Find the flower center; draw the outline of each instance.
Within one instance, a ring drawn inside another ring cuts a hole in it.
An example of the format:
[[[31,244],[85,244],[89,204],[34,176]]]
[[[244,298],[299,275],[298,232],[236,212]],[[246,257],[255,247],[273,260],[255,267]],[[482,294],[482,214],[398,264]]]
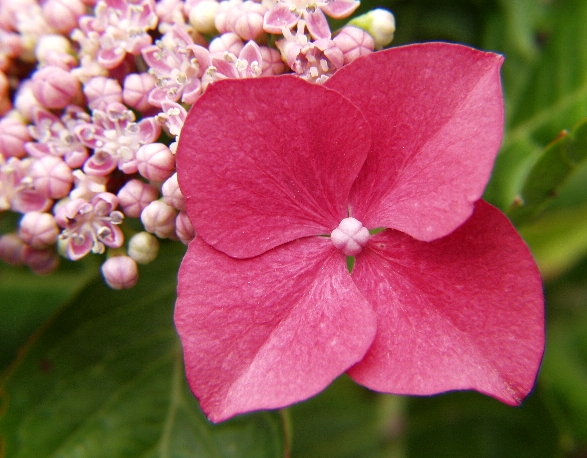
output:
[[[332,231],[331,236],[332,243],[347,256],[355,256],[361,252],[363,247],[366,246],[370,236],[369,230],[363,226],[361,222],[351,216],[343,219],[338,226]]]

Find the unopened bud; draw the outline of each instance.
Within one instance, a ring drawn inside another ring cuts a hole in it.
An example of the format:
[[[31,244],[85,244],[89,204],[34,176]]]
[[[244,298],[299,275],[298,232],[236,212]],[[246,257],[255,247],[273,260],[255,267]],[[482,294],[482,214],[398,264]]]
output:
[[[27,212],[22,218],[19,224],[19,235],[22,240],[33,248],[38,249],[42,249],[54,244],[60,231],[54,218],[51,214],[43,212]]]
[[[0,260],[14,266],[22,265],[24,261],[23,258],[23,251],[26,245],[18,235],[14,233],[0,235]]]
[[[88,104],[91,109],[93,109],[106,104],[115,102],[120,103],[122,100],[122,89],[119,83],[114,79],[101,76],[91,78],[84,86],[83,91],[88,100]]]
[[[122,208],[126,216],[131,217],[139,217],[144,208],[158,197],[158,192],[154,186],[137,179],[132,179],[125,184],[119,191],[117,195],[120,207]]]
[[[112,289],[126,289],[134,287],[138,280],[138,267],[135,261],[130,256],[114,256],[105,261],[101,268],[101,271],[105,281]]]
[[[169,177],[173,172],[175,168],[175,159],[173,154],[165,144],[159,143],[151,143],[140,147],[136,154],[137,165],[139,173],[144,177],[150,180],[157,181],[162,181]]]
[[[128,246],[128,255],[140,264],[147,264],[153,261],[157,257],[159,249],[159,242],[157,238],[151,234],[143,231],[138,233],[131,237]]]
[[[77,27],[79,17],[85,13],[85,4],[80,0],[47,0],[43,5],[43,14],[48,24],[57,30],[66,34],[70,32]]]
[[[195,232],[187,213],[182,211],[177,215],[176,220],[176,234],[180,241],[186,245],[194,238]]]
[[[375,43],[373,37],[367,32],[360,28],[352,26],[344,26],[334,39],[334,41],[338,48],[343,52],[344,60],[344,64],[348,64],[357,58],[370,53],[374,50]]]
[[[149,110],[152,106],[148,101],[148,95],[155,86],[156,84],[155,78],[151,75],[147,73],[142,73],[138,74],[135,73],[127,75],[124,81],[124,87],[122,95],[124,103],[132,108],[142,112]]]
[[[189,11],[189,19],[190,23],[197,32],[212,35],[216,31],[215,22],[215,18],[219,8],[219,3],[215,0],[204,0],[195,4]]]
[[[163,200],[169,205],[179,210],[184,210],[185,206],[184,197],[179,187],[177,176],[177,173],[175,173],[165,181],[162,186],[162,192]]]
[[[388,45],[392,42],[396,28],[394,15],[389,11],[384,9],[378,8],[355,18],[350,21],[349,24],[360,28],[368,32],[373,37],[375,44],[375,49],[380,49]]]
[[[35,249],[29,246],[25,246],[23,253],[24,264],[30,268],[34,272],[41,275],[45,275],[51,273],[58,267],[59,261],[57,254],[53,249]]]
[[[213,57],[224,58],[225,53],[232,53],[237,57],[244,46],[244,44],[240,38],[237,34],[228,32],[221,35],[213,39],[210,43],[209,47],[210,55]]]
[[[63,108],[71,103],[73,99],[79,92],[79,81],[69,72],[57,66],[47,66],[36,71],[32,78],[32,90],[35,97],[43,106],[53,109]]]
[[[141,220],[146,230],[156,235],[161,238],[170,238],[175,236],[175,220],[177,213],[175,209],[161,200],[153,201],[141,212]]]
[[[33,184],[35,189],[45,194],[52,199],[58,199],[68,195],[74,179],[73,174],[70,168],[64,161],[57,157],[53,156],[43,156],[35,161],[31,168],[30,175],[33,180]]]
[[[9,157],[23,157],[26,152],[24,147],[25,143],[31,140],[26,125],[14,118],[5,117],[5,118],[0,119],[0,153],[5,159]]]

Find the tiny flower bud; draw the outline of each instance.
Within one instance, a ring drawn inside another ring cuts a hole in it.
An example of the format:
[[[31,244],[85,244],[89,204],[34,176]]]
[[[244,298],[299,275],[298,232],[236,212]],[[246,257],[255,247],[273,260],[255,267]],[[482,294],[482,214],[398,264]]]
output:
[[[357,58],[370,53],[374,50],[375,43],[372,36],[362,29],[352,26],[345,26],[340,31],[334,39],[333,39],[338,48],[343,52],[344,60],[344,64],[348,64]]]
[[[42,105],[48,108],[63,108],[71,103],[73,99],[79,92],[79,81],[67,71],[57,66],[46,66],[35,72],[32,78],[32,90],[35,97]]]
[[[150,203],[141,213],[141,220],[146,230],[156,235],[160,238],[169,238],[174,236],[175,232],[175,220],[177,213],[175,209],[161,200],[157,200]]]
[[[122,89],[119,83],[114,79],[101,76],[91,78],[84,86],[83,91],[88,100],[89,107],[93,109],[103,104],[118,102],[119,104],[122,100]]]
[[[42,212],[29,212],[24,215],[19,224],[19,236],[23,241],[35,249],[42,249],[54,244],[60,231],[54,218],[51,214]]]
[[[53,249],[35,249],[29,246],[25,246],[23,253],[23,258],[24,264],[28,266],[32,271],[38,274],[43,275],[51,273],[58,267],[59,261],[58,257]]]
[[[35,189],[45,194],[52,199],[58,199],[68,195],[72,185],[74,178],[73,174],[71,170],[64,161],[57,157],[53,156],[43,156],[35,161],[31,168],[30,175],[33,180],[33,185]]]
[[[219,3],[215,0],[204,0],[195,4],[189,11],[189,22],[197,32],[205,34],[213,34],[216,32],[215,21],[215,17],[219,8]]]
[[[162,192],[163,200],[169,205],[179,210],[184,210],[185,206],[184,198],[179,187],[177,176],[177,173],[175,173],[165,181],[162,186]]]
[[[141,264],[147,264],[153,261],[157,257],[159,249],[159,242],[157,238],[151,234],[143,231],[136,234],[129,239],[128,250],[128,255],[138,263]]]
[[[120,207],[122,208],[126,216],[131,217],[139,217],[144,208],[158,197],[158,193],[155,187],[138,179],[132,179],[125,184],[119,191],[117,195]]]
[[[342,220],[337,228],[334,229],[331,234],[331,240],[334,246],[343,252],[347,256],[357,256],[367,244],[370,237],[369,230],[363,226],[361,222],[352,217],[347,217]]]
[[[136,285],[138,278],[138,268],[136,262],[128,256],[114,256],[105,261],[101,268],[101,271],[105,281],[112,289],[127,289]]]
[[[355,18],[350,21],[349,24],[360,28],[368,32],[373,37],[375,44],[375,49],[380,49],[388,45],[392,42],[396,28],[394,15],[389,11],[379,8],[378,8]]]
[[[14,233],[11,233],[0,236],[0,260],[14,266],[22,265],[24,261],[23,256],[23,251],[26,245],[18,235]]]
[[[148,96],[151,91],[156,85],[156,81],[154,77],[147,73],[142,73],[140,74],[134,73],[127,76],[124,81],[124,87],[122,97],[125,104],[139,111],[144,112],[153,107],[148,101]]]
[[[75,58],[71,55],[72,49],[69,40],[61,35],[51,34],[40,37],[35,49],[35,55],[37,59],[41,64],[46,66],[51,65],[55,65],[64,69],[67,70],[75,65]]]
[[[234,16],[232,20],[232,31],[245,40],[255,40],[260,37],[265,33],[263,27],[263,19],[266,9],[261,4],[250,1],[244,1],[238,9],[233,12]]]
[[[224,33],[211,41],[209,46],[209,50],[212,57],[224,58],[224,56],[227,52],[238,56],[240,52],[244,46],[244,44],[237,34],[233,33]]]
[[[47,0],[43,5],[43,14],[48,24],[57,30],[65,34],[70,32],[77,27],[79,17],[85,13],[85,6],[81,0]]]
[[[285,71],[285,65],[278,50],[264,46],[260,46],[260,50],[262,57],[262,69],[261,76],[268,76],[280,74]]]
[[[27,127],[17,119],[5,117],[0,120],[0,153],[4,158],[13,157],[23,157],[26,153],[24,144],[31,140]]]
[[[42,104],[37,99],[33,93],[32,86],[33,86],[32,81],[28,80],[20,84],[15,97],[14,106],[23,117],[28,120],[32,120],[34,117],[34,113],[38,108],[42,108]]]
[[[186,245],[194,238],[195,232],[187,214],[182,211],[177,215],[176,220],[176,234],[180,241]]]
[[[162,181],[169,177],[173,172],[175,168],[175,159],[173,154],[165,144],[159,143],[152,143],[141,146],[138,150],[136,154],[137,165],[139,173],[144,177],[150,180],[157,181]]]

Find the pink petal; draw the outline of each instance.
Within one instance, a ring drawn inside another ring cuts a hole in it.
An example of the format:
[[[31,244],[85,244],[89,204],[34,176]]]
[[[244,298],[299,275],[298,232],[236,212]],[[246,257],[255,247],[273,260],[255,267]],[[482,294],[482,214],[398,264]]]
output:
[[[329,1],[325,6],[321,7],[322,11],[331,17],[337,19],[344,18],[349,16],[357,9],[361,2],[357,1],[339,0]]]
[[[264,19],[263,28],[267,33],[281,34],[283,28],[290,29],[298,22],[299,16],[290,11],[288,7],[284,5],[277,5],[265,14]]]
[[[474,389],[510,404],[519,404],[532,388],[541,359],[544,345],[543,297],[539,273],[529,251],[507,219],[498,210],[480,200],[472,217],[451,235],[433,242],[417,241],[397,231],[389,230],[373,237],[367,250],[357,257],[353,278],[359,289],[375,308],[378,315],[378,334],[366,357],[349,372],[356,381],[374,390],[402,394],[426,395],[454,389]]]
[[[99,151],[92,156],[84,163],[83,170],[86,174],[96,176],[106,176],[110,174],[117,166],[117,160],[109,154],[103,151]]]
[[[306,20],[306,24],[309,32],[315,39],[329,39],[331,35],[330,27],[326,18],[324,14],[320,9],[316,9],[315,11],[306,13],[304,16]]]
[[[431,43],[394,48],[371,54],[339,70],[325,84],[346,96],[360,108],[375,132],[372,150],[351,197],[353,215],[368,227],[388,227],[403,231],[418,239],[428,241],[449,234],[469,217],[487,182],[502,136],[503,112],[499,70],[503,57],[455,44]],[[367,80],[370,84],[356,84]]]
[[[256,255],[281,244],[304,236],[330,233],[347,214],[347,201],[349,190],[361,167],[370,145],[370,129],[355,106],[335,92],[292,76],[278,76],[253,79],[225,80],[212,84],[189,112],[180,137],[176,158],[180,188],[186,197],[186,209],[197,232],[210,244],[233,257],[247,257]]]
[[[191,242],[179,272],[178,299],[176,303],[175,322],[183,344],[185,364],[188,380],[203,409],[212,421],[221,421],[239,413],[261,409],[282,407],[300,401],[321,391],[335,378],[364,356],[375,334],[375,317],[371,307],[356,289],[346,268],[345,259],[326,238],[314,237],[292,242],[252,259],[236,260],[217,251],[198,238]]]

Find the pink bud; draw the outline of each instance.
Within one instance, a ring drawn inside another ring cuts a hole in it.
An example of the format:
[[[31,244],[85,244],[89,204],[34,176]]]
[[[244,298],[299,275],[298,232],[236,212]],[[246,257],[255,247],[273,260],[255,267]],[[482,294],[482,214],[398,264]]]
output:
[[[238,9],[234,10],[234,16],[231,17],[232,23],[232,31],[245,40],[255,40],[260,37],[265,33],[263,27],[263,20],[266,9],[261,4],[250,1],[245,1]]]
[[[47,0],[43,5],[43,14],[48,24],[57,30],[66,34],[67,34],[77,27],[79,17],[85,13],[85,6],[81,0]]]
[[[1,260],[11,265],[17,266],[23,264],[23,252],[26,245],[18,235],[14,233],[11,233],[0,236],[0,260]]]
[[[186,245],[194,238],[195,232],[187,214],[182,211],[177,215],[176,220],[176,234],[180,241]]]
[[[137,179],[132,179],[125,184],[119,191],[117,195],[119,200],[119,204],[127,217],[139,217],[145,207],[156,199],[158,195],[156,188],[147,183]]]
[[[352,26],[344,26],[333,40],[338,48],[343,52],[344,60],[344,64],[348,64],[357,58],[370,53],[375,49],[375,43],[372,36],[362,29]]]
[[[137,165],[139,173],[144,177],[150,180],[157,181],[162,181],[169,177],[173,172],[175,168],[175,159],[173,154],[165,144],[159,143],[150,143],[140,147],[136,154]]]
[[[164,202],[173,207],[179,210],[184,210],[185,206],[184,198],[179,186],[177,177],[177,173],[175,173],[165,181],[162,186],[162,194]]]
[[[151,202],[141,213],[141,220],[146,230],[156,235],[160,238],[172,238],[175,233],[175,220],[177,213],[175,209],[161,200]]]
[[[32,165],[30,175],[33,179],[33,184],[35,189],[45,194],[52,199],[58,199],[68,195],[72,185],[74,178],[72,171],[66,163],[60,158],[53,156],[45,156],[36,160]]]
[[[101,268],[101,271],[105,281],[112,289],[127,289],[135,286],[138,280],[138,267],[135,261],[128,256],[114,256],[105,261]]]
[[[83,91],[89,103],[88,104],[91,109],[98,107],[101,105],[115,102],[120,103],[122,100],[122,89],[119,83],[114,79],[101,76],[91,78],[84,86]]]
[[[226,52],[228,52],[238,56],[244,45],[242,41],[237,34],[233,33],[224,33],[211,41],[209,46],[209,50],[212,57],[216,57],[223,58]]]
[[[27,127],[21,122],[14,118],[5,117],[5,118],[0,119],[0,153],[4,158],[13,157],[23,157],[26,153],[24,145],[27,142],[31,140]]]
[[[32,78],[32,90],[35,97],[42,105],[48,108],[63,108],[70,104],[75,96],[79,93],[79,81],[67,71],[57,66],[46,66],[35,72]]]
[[[264,46],[260,46],[260,50],[262,57],[262,69],[261,76],[268,76],[280,74],[285,71],[285,65],[278,50]]]
[[[42,275],[51,273],[58,267],[59,261],[54,249],[35,249],[26,245],[23,251],[24,265],[26,265],[34,272]]]
[[[147,73],[138,74],[134,73],[127,76],[124,81],[124,87],[122,95],[124,103],[130,107],[142,112],[144,112],[152,108],[152,106],[148,101],[148,96],[151,90],[155,87],[156,83],[155,78],[151,75]]]
[[[39,108],[43,108],[41,103],[37,99],[33,93],[32,86],[33,86],[32,81],[28,80],[22,82],[17,91],[14,104],[19,113],[26,119],[31,120],[34,118],[34,112]]]
[[[46,248],[51,245],[55,244],[59,231],[57,224],[54,218],[51,214],[42,212],[29,212],[24,215],[19,224],[19,235],[23,241],[33,248],[38,249]]]

